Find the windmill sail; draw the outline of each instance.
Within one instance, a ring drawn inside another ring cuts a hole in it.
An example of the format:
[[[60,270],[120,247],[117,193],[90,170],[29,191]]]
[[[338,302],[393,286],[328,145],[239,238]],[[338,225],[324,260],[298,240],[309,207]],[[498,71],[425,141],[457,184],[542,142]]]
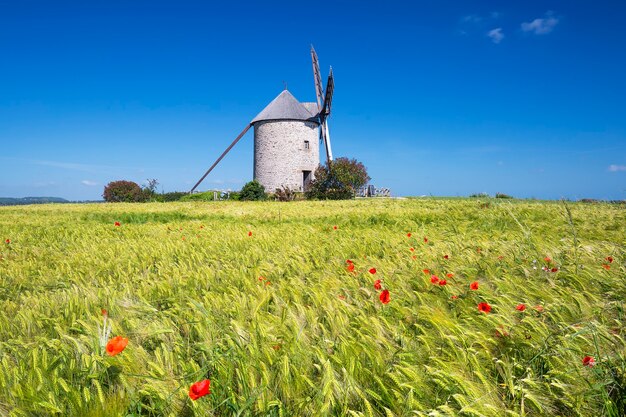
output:
[[[333,94],[334,90],[334,79],[331,67],[326,87],[326,93],[324,94],[322,85],[318,57],[312,45],[311,48],[311,52],[314,80],[318,109],[318,116],[320,123],[320,139],[324,144],[326,151],[328,165],[333,159],[330,141],[330,136],[327,119],[330,114]]]
[[[194,191],[215,167],[234,146],[245,134],[249,130],[252,125],[248,124],[245,129],[241,132],[224,152],[220,156],[201,178],[194,186],[190,191],[190,195]]]
[[[316,52],[311,44],[311,53],[313,70],[316,95],[317,101],[318,111],[321,111],[322,103],[323,90],[320,72],[318,58]]]

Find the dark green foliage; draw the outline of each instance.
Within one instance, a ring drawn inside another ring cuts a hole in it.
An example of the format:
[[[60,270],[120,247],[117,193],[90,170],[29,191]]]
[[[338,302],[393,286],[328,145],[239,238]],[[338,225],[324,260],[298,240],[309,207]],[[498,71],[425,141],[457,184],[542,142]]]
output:
[[[141,202],[149,199],[148,193],[145,193],[137,183],[130,181],[120,180],[111,182],[104,187],[103,198],[108,202]]]
[[[513,197],[509,195],[502,193],[498,193],[500,192],[496,193],[495,198],[504,199],[512,199]]]
[[[181,197],[179,201],[214,201],[214,191],[210,190],[208,191],[191,194],[188,194]]]
[[[356,190],[367,184],[370,178],[364,165],[354,159],[343,158],[338,158],[331,162],[330,170],[328,164],[318,166],[315,172],[314,179],[311,183],[306,193],[307,199],[324,199],[333,200],[350,199],[354,197]]]
[[[240,200],[245,201],[258,201],[265,200],[267,196],[266,197],[265,189],[256,179],[245,184],[242,189],[240,193]]]
[[[167,202],[180,201],[182,197],[183,197],[189,194],[186,192],[167,192],[169,193],[164,193],[156,195],[156,200],[162,202]]]

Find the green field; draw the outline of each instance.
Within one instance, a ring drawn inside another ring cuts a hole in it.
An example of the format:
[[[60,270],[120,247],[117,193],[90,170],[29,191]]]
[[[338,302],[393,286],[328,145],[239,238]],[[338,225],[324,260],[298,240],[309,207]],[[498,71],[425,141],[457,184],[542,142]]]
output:
[[[0,416],[231,416],[623,416],[626,411],[626,210],[623,205],[457,199],[411,199],[333,202],[249,203],[245,202],[0,206]],[[102,309],[107,309],[113,335],[128,338],[128,347],[115,357],[104,353],[98,335],[103,321]],[[192,402],[188,395],[190,384],[209,378],[211,393]],[[373,283],[378,278],[390,293],[390,303],[382,304]],[[477,310],[482,301],[492,306],[489,314]],[[595,367],[583,366],[584,356],[594,357]],[[431,275],[446,280],[446,285],[432,284]],[[349,273],[347,259],[355,263],[354,271]]]

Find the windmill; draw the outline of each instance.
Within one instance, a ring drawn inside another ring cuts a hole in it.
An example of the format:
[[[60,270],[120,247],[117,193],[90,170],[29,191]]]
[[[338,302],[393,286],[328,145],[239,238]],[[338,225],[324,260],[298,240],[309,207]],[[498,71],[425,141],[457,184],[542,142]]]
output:
[[[305,191],[310,182],[319,163],[319,143],[322,142],[326,150],[326,158],[329,164],[333,159],[328,125],[334,89],[334,79],[331,67],[329,74],[325,93],[322,85],[318,57],[312,45],[311,53],[317,102],[299,102],[286,88],[251,121],[211,166],[190,191],[191,194],[246,133],[250,128],[254,126],[254,178],[270,191],[283,187],[288,187],[293,190]]]

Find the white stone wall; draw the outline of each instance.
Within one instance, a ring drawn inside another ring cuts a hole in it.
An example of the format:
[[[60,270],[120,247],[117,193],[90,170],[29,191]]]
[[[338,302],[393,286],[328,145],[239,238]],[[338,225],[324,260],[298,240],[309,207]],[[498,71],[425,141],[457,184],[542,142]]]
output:
[[[254,178],[260,182],[265,188],[266,192],[272,192],[284,185],[294,190],[302,191],[303,179],[303,171],[311,171],[312,176],[319,163],[319,132],[318,125],[313,122],[280,120],[258,122],[254,124]],[[305,149],[305,140],[309,140],[309,149]]]

